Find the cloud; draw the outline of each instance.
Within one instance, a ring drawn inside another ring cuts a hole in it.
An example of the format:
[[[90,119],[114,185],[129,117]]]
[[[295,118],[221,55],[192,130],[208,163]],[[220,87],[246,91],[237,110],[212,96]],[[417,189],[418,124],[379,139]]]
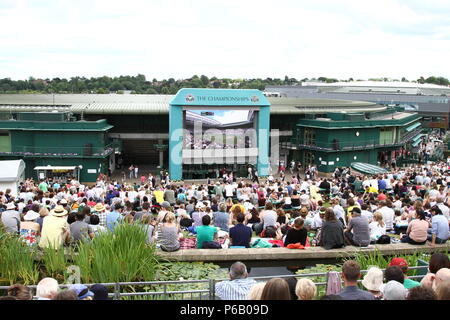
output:
[[[282,79],[286,75],[297,78],[327,76],[343,79],[348,78],[386,77],[416,79],[421,76],[438,75],[450,77],[450,71],[444,68],[450,51],[450,2],[438,0],[426,1],[407,0],[403,1],[387,0],[370,1],[344,0],[289,1],[247,0],[188,1],[132,0],[125,2],[117,0],[51,0],[47,1],[19,0],[1,0],[0,5],[0,63],[1,77],[20,79],[35,77],[109,76],[145,74],[149,78],[186,78],[195,74],[231,78],[277,77]]]

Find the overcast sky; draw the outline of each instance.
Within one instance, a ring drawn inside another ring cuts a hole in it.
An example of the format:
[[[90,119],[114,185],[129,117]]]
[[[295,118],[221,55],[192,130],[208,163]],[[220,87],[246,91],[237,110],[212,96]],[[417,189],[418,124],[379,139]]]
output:
[[[148,79],[187,78],[195,74],[220,77],[239,78],[294,77],[298,79],[324,76],[328,77],[364,79],[375,77],[407,78],[411,80],[432,75],[450,77],[450,0],[444,0],[327,0],[237,0],[160,0],[0,0],[0,78],[25,79],[29,77],[44,78],[82,76],[111,76],[144,74]]]

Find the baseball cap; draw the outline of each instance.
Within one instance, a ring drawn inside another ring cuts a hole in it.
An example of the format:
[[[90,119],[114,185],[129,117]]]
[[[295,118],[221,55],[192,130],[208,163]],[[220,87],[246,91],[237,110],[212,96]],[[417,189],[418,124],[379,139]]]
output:
[[[394,280],[392,280],[387,283],[380,286],[380,291],[382,292],[384,301],[385,300],[405,300],[408,291],[404,286],[404,285]]]
[[[93,297],[94,295],[94,293],[87,288],[88,287],[82,284],[75,284],[71,286],[70,289],[75,291],[79,299],[82,300],[88,297]]]
[[[360,214],[361,214],[361,211],[359,207],[355,207],[351,210],[352,214],[354,212]]]
[[[93,301],[94,300],[111,300],[108,296],[108,290],[104,285],[98,284],[94,284],[90,289],[90,291],[94,293]]]
[[[396,257],[391,260],[389,264],[389,267],[394,266],[399,266],[403,270],[408,268],[408,264],[406,260],[402,258]]]

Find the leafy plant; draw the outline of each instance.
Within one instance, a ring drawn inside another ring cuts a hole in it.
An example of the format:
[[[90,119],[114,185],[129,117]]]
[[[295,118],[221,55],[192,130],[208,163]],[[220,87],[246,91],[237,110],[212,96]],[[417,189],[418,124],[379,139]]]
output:
[[[123,282],[146,281],[154,280],[158,259],[154,245],[146,245],[146,239],[147,235],[139,224],[131,224],[121,223],[116,226],[114,233],[110,232],[106,232],[97,236],[91,241],[87,241],[78,245],[78,253],[73,256],[74,263],[80,267],[82,281],[87,283],[112,282]]]
[[[15,235],[6,232],[0,227],[0,283],[10,285],[15,283],[34,284],[39,280],[39,272],[37,264],[35,262],[35,253],[34,249],[29,247]]]

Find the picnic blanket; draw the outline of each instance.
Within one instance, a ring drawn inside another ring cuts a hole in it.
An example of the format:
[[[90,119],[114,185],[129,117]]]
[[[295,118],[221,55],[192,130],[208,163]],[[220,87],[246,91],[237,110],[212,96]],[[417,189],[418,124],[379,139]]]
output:
[[[180,240],[180,249],[197,249],[197,239],[195,238],[184,238]],[[218,238],[218,242],[222,245],[224,244],[225,240],[224,238]]]

